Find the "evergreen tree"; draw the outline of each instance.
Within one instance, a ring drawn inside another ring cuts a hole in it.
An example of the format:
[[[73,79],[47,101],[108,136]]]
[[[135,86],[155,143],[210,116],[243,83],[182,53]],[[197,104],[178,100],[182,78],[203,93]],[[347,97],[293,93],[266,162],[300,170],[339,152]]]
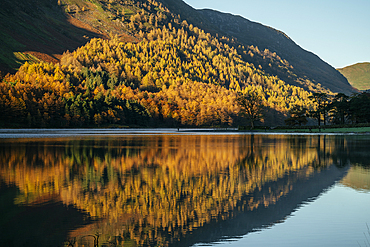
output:
[[[304,125],[308,122],[307,117],[307,111],[308,109],[299,105],[295,105],[291,110],[289,110],[290,117],[287,119],[285,119],[285,123],[290,126],[294,126],[297,125],[301,126],[303,123]]]

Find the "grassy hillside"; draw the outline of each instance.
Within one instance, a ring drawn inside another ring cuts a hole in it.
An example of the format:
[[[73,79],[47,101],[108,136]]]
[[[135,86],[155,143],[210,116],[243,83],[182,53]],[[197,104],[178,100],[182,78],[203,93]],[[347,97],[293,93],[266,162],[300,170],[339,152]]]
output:
[[[17,0],[2,0],[0,3],[0,29],[2,34],[0,37],[1,46],[0,53],[0,70],[5,71],[13,71],[26,61],[35,62],[41,60],[52,62],[58,62],[58,58],[65,50],[73,50],[86,43],[89,37],[100,37],[99,33],[81,27],[71,21],[69,15],[63,11],[62,7],[58,5],[56,0],[29,0],[25,1]]]
[[[351,85],[356,88],[360,90],[369,90],[370,88],[370,63],[359,63],[340,69],[338,69],[348,80]]]
[[[2,0],[0,3],[0,30],[2,35],[0,37],[1,46],[0,53],[0,71],[5,72],[13,72],[26,62],[33,62],[44,61],[56,63],[64,52],[68,50],[72,51],[85,44],[92,38],[97,37],[104,38],[108,38],[109,34],[117,34],[121,37],[123,41],[137,41],[137,39],[131,36],[128,31],[111,13],[114,9],[107,11],[107,5],[102,1],[72,0]],[[139,7],[128,7],[125,14],[127,18],[133,13],[139,11]]]

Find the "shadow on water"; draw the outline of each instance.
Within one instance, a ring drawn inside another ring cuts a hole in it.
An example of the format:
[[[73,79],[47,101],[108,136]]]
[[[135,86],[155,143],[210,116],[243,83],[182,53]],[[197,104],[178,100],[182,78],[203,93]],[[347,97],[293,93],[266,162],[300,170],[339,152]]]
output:
[[[0,246],[57,246],[65,241],[68,237],[69,232],[79,226],[91,223],[88,215],[73,207],[64,205],[57,198],[54,200],[49,197],[44,201],[40,198],[40,202],[36,201],[29,205],[15,205],[14,203],[19,195],[19,190],[14,186],[8,186],[2,183],[0,189],[0,203],[1,212],[0,229]]]
[[[1,199],[0,244],[10,246],[97,246],[188,246],[198,243],[211,243],[241,236],[282,221],[304,203],[314,199],[345,176],[353,159],[358,165],[362,162],[358,155],[362,154],[362,160],[369,160],[365,149],[370,145],[366,139],[350,138],[339,136],[287,136],[233,135],[179,135],[147,136],[139,136],[33,139],[9,139],[0,142],[0,159]],[[356,155],[351,156],[352,148],[356,148]]]

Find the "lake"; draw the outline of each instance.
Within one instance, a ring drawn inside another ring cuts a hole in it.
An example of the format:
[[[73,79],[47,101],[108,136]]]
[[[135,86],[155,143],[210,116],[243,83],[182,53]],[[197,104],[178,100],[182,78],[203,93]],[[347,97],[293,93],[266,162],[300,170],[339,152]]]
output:
[[[136,130],[95,129],[41,130],[0,130],[0,246],[214,246],[301,246],[370,246],[370,135],[337,135],[240,133],[227,130],[214,132],[201,130],[172,129]]]

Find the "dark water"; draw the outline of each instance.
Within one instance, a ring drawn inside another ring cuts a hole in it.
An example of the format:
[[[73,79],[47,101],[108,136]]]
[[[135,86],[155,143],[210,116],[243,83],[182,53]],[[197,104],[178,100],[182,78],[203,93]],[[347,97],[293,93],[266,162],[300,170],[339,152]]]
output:
[[[24,131],[2,133],[0,141],[0,246],[221,246],[370,246],[370,233],[367,226],[370,222],[370,136],[366,135],[319,135],[260,135],[221,133],[216,134],[189,132],[179,133],[175,130],[157,131],[87,131],[75,130],[67,131],[49,130],[40,132]]]

